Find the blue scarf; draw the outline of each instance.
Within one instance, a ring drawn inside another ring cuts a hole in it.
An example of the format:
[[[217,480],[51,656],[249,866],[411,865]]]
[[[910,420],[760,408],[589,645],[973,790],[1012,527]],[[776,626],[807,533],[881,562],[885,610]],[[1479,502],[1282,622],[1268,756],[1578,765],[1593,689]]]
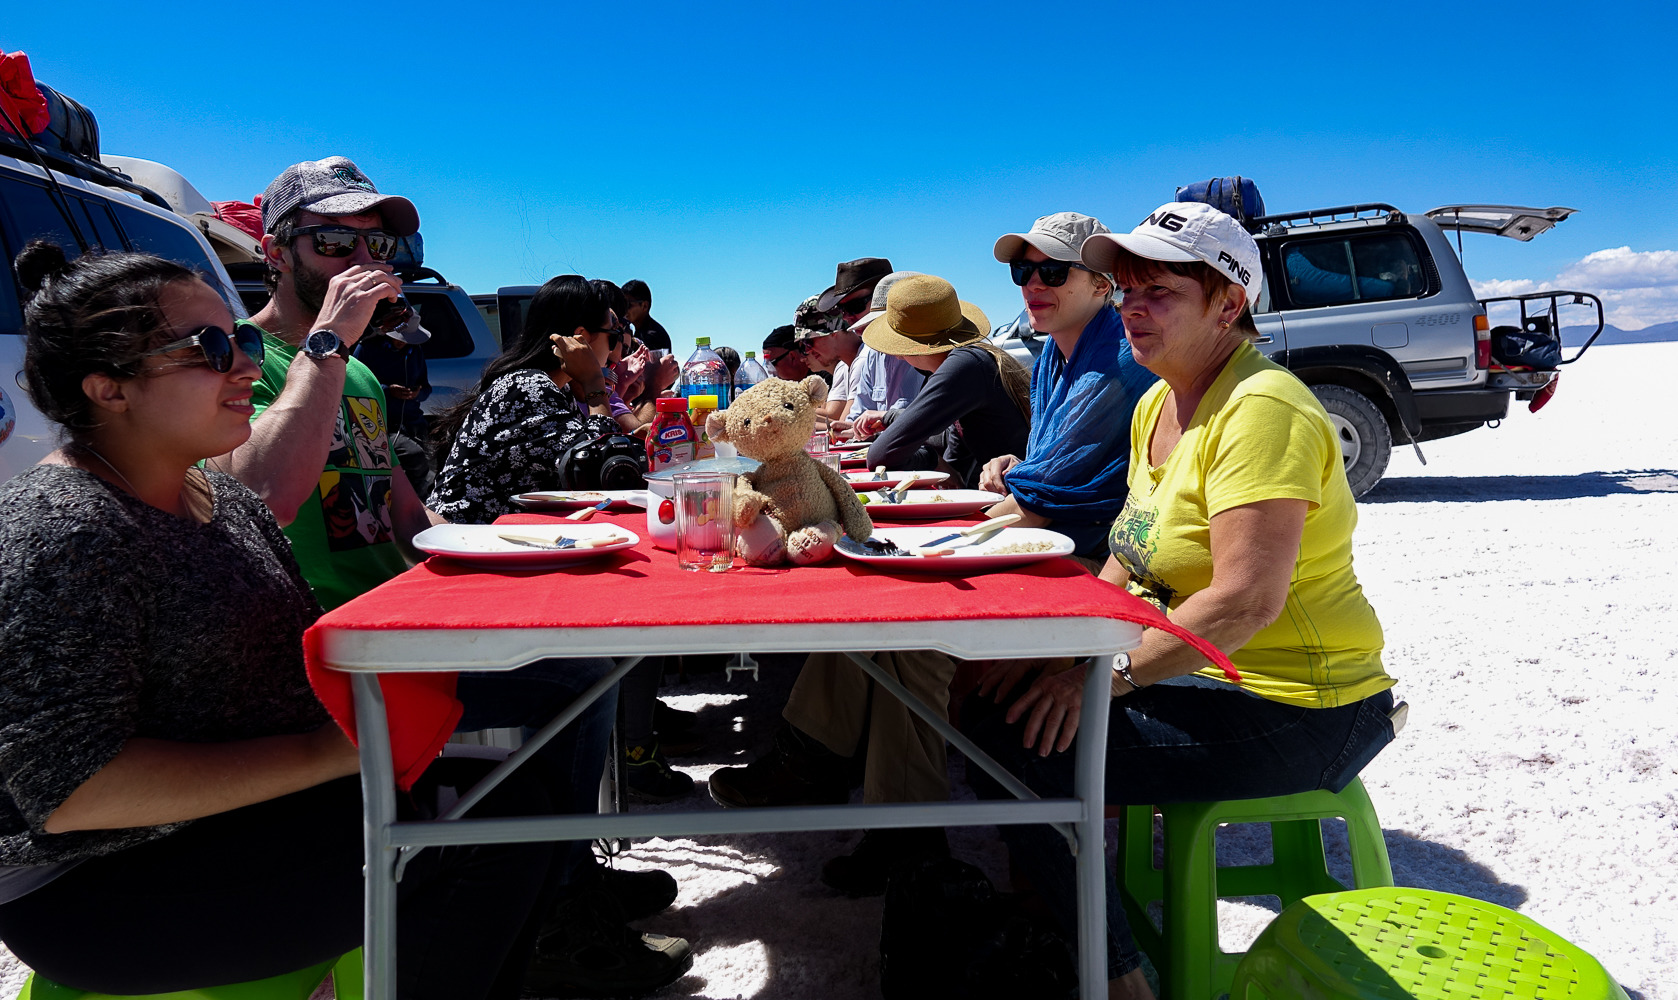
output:
[[[1081,553],[1099,545],[1126,500],[1131,420],[1136,403],[1157,377],[1133,361],[1119,315],[1114,308],[1103,308],[1085,326],[1070,358],[1064,358],[1054,343],[1045,344],[1032,369],[1030,437],[1026,457],[1004,476],[1011,491],[1025,508],[1055,521],[1054,528],[1073,537]]]

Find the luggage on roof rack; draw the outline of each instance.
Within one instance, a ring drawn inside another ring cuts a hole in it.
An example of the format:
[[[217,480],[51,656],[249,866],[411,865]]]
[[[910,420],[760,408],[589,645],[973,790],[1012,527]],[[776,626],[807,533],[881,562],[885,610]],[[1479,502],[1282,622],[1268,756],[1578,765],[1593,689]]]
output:
[[[46,130],[34,137],[36,142],[70,155],[95,162],[99,162],[99,126],[93,113],[83,105],[37,80],[35,84],[46,101],[50,117]]]
[[[1176,200],[1182,202],[1196,202],[1208,204],[1229,215],[1245,226],[1250,220],[1263,216],[1265,212],[1263,200],[1254,181],[1238,175],[1231,177],[1221,177],[1176,188]]]

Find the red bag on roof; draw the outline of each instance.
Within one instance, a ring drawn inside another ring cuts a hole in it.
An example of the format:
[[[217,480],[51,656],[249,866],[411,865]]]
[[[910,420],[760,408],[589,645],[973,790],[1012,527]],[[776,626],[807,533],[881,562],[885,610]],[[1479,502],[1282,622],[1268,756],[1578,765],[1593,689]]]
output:
[[[0,128],[8,132],[15,132],[11,122],[18,122],[33,135],[46,129],[50,120],[50,114],[46,100],[36,85],[27,55],[21,52],[0,53],[0,104],[6,113],[0,116]]]
[[[256,204],[234,201],[211,202],[217,217],[251,236],[255,240],[260,241],[264,235],[262,217],[260,209]]]

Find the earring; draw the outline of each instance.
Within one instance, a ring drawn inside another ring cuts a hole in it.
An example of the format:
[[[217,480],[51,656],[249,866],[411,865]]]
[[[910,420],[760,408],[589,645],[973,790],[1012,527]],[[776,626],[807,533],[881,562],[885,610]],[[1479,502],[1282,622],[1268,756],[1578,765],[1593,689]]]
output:
[[[1219,327],[1221,331],[1227,331],[1230,327],[1231,324],[1227,321],[1221,321]]]

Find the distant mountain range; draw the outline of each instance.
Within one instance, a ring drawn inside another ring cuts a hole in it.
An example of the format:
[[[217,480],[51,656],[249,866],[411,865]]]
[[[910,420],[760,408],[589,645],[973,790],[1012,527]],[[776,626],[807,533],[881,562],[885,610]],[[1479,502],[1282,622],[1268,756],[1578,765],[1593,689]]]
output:
[[[1596,341],[1596,345],[1660,342],[1678,340],[1678,322],[1668,322],[1633,331],[1622,330],[1612,325],[1605,326],[1603,333]],[[1562,332],[1564,347],[1577,347],[1583,345],[1592,327],[1564,327]]]

